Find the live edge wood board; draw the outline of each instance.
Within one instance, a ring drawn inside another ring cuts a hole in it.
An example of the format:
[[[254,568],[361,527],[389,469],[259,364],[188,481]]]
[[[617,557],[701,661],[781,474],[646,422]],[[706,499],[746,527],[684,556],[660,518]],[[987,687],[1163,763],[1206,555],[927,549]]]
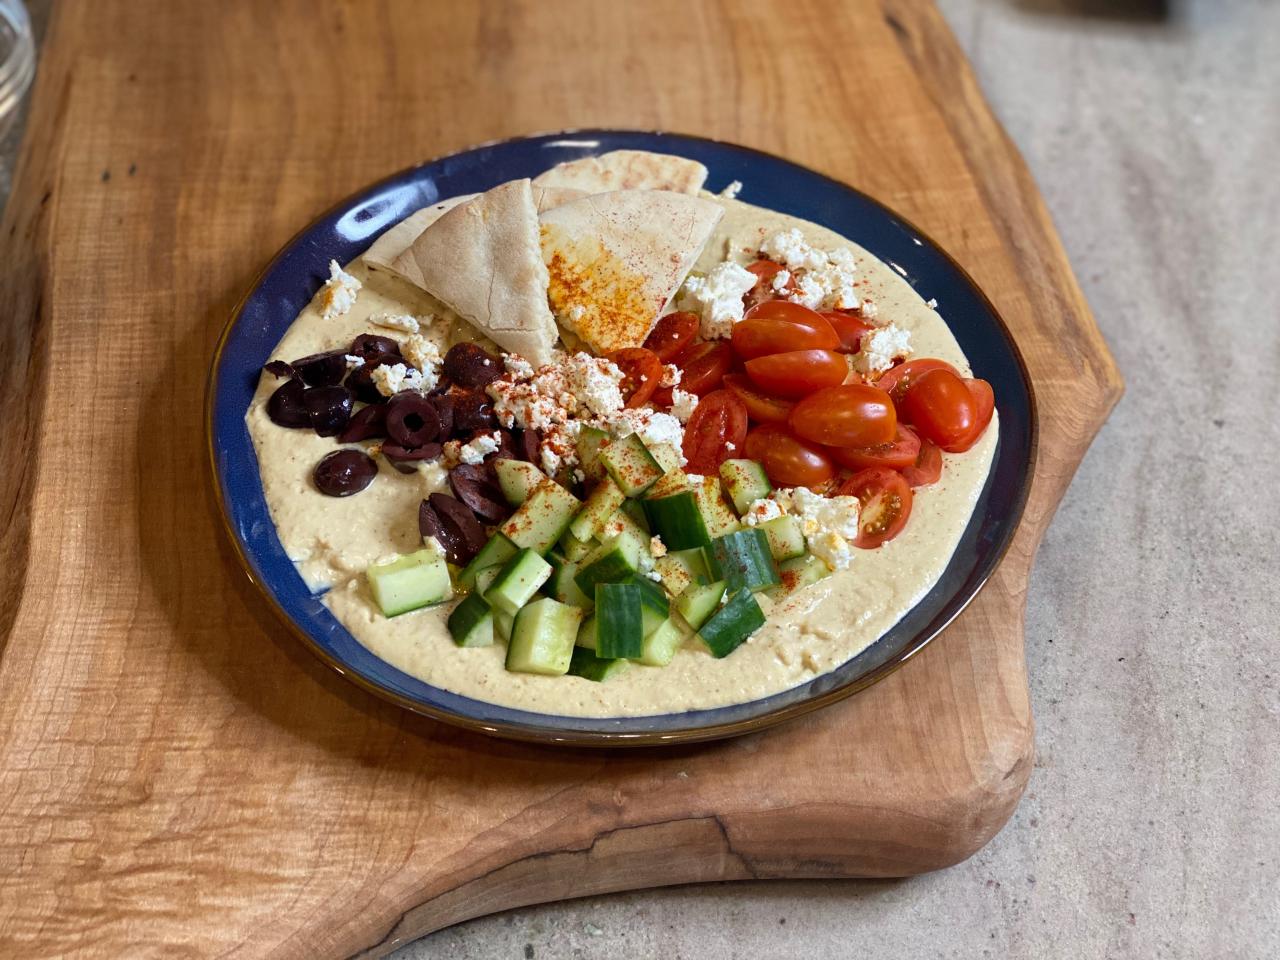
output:
[[[373,956],[444,924],[527,903],[654,885],[745,878],[900,876],[944,867],[972,854],[1007,821],[1030,772],[1034,738],[1023,658],[1024,590],[1036,545],[1080,457],[1122,389],[1029,174],[987,107],[941,16],[926,2],[792,2],[783,17],[768,3],[470,3],[102,0],[58,4],[43,55],[25,148],[4,224],[0,382],[0,956],[72,955]],[[492,138],[577,126],[667,129],[727,139],[783,154],[862,188],[923,226],[973,274],[1010,323],[1034,376],[1042,432],[1034,488],[1013,548],[987,589],[942,638],[884,682],[836,707],[748,739],[676,750],[615,753],[540,749],[468,735],[381,703],[329,671],[279,625],[230,559],[205,480],[201,411],[209,353],[235,302],[272,253],[319,211],[366,183],[417,161]]]

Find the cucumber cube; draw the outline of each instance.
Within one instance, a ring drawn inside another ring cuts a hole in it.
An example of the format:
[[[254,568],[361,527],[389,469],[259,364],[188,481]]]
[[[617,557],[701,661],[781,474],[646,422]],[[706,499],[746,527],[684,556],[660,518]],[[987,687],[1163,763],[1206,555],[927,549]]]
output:
[[[593,651],[579,646],[573,650],[568,674],[596,682],[602,682],[625,671],[630,665],[630,661],[623,659],[611,659],[598,657]]]
[[[776,585],[780,582],[778,572],[770,551],[768,537],[758,528],[746,528],[714,539],[708,552],[711,575],[726,581],[729,592],[733,594],[742,588],[754,591]]]
[[[447,627],[456,644],[460,647],[476,647],[492,645],[494,639],[494,625],[492,609],[478,594],[470,594],[457,605],[448,618]]]
[[[831,575],[832,570],[821,560],[812,556],[802,556],[787,560],[778,565],[780,584],[765,591],[765,595],[776,602],[781,600],[794,593]]]
[[[608,521],[627,499],[625,495],[613,480],[607,476],[599,482],[588,496],[582,508],[569,524],[569,533],[578,540],[585,541],[599,535]]]
[[[548,580],[552,572],[552,566],[534,551],[526,548],[522,550],[503,567],[483,594],[490,606],[512,616],[533,597],[539,587]]]
[[[685,490],[661,498],[644,500],[643,505],[652,530],[660,537],[669,550],[680,550],[705,546],[712,540],[696,492]]]
[[[715,657],[722,658],[732,652],[765,622],[765,617],[752,593],[744,587],[731,595],[727,603],[698,629],[698,634]]]
[[[684,640],[684,632],[674,618],[669,618],[644,639],[641,654],[636,660],[640,663],[653,666],[664,666],[669,664]]]
[[[639,496],[663,475],[664,471],[646,447],[639,435],[633,433],[611,442],[600,451],[600,459],[608,473],[627,497]]]
[[[785,515],[759,524],[756,528],[766,536],[770,552],[775,561],[784,561],[803,556],[806,551],[806,543],[800,519],[792,515]]]
[[[738,515],[743,516],[755,500],[765,498],[771,492],[772,488],[762,465],[756,461],[745,459],[729,459],[722,463],[719,470],[724,489]]]
[[[499,459],[493,462],[500,488],[509,505],[516,507],[522,504],[537,486],[548,478],[538,467],[529,462],[511,459]]]
[[[593,596],[596,584],[623,581],[639,573],[640,549],[632,537],[616,536],[602,543],[582,560],[574,581],[585,594]]]
[[[448,569],[444,557],[428,547],[385,563],[371,565],[365,573],[374,599],[385,616],[391,617],[448,600],[452,594]]]
[[[605,466],[600,460],[600,449],[609,442],[610,436],[607,431],[585,424],[580,430],[576,443],[579,466],[588,482],[598,482],[606,476]]]
[[[644,634],[642,615],[641,589],[637,583],[599,583],[595,585],[596,623],[596,649],[599,656],[607,658],[638,657],[642,654]]]
[[[706,622],[718,608],[725,595],[726,585],[724,581],[719,581],[703,586],[692,586],[675,599],[676,610],[695,631]]]
[[[493,566],[500,566],[505,563],[517,553],[519,548],[499,532],[491,537],[467,566],[458,575],[457,581],[460,588],[470,590],[475,589],[476,577],[479,572]]]
[[[587,614],[581,622],[575,641],[575,646],[595,651],[597,646],[596,618],[594,614]]]
[[[542,598],[524,606],[515,617],[507,650],[506,670],[556,676],[565,674],[569,667],[578,630],[583,614],[581,609],[569,606],[549,598]]]
[[[578,564],[568,560],[553,550],[546,556],[552,567],[552,574],[547,584],[549,593],[560,602],[586,609],[590,609],[594,604],[593,598],[585,594],[577,585],[574,579],[579,569]]]
[[[531,549],[540,554],[547,552],[560,538],[581,506],[581,502],[563,487],[551,480],[544,480],[532,491],[522,505],[500,528],[502,534],[518,547]]]

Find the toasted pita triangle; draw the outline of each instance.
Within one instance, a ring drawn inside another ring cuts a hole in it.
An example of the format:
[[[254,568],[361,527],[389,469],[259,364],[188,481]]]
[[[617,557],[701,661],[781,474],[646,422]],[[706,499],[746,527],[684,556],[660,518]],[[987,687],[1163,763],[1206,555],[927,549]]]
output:
[[[384,231],[364,253],[361,257],[371,268],[396,273],[401,272],[394,267],[396,261],[422,232],[450,209],[475,197],[475,193],[447,199],[416,211],[395,225]],[[414,275],[404,278],[421,287],[421,277],[417,274],[416,265],[404,264],[412,268]]]
[[[557,319],[598,353],[641,345],[703,249],[724,212],[719,203],[667,191],[626,190],[592,195],[551,209],[542,215],[542,251],[550,276],[548,296]]]
[[[447,211],[419,235],[393,266],[403,275],[420,277],[422,287],[507,351],[517,353],[539,366],[548,362],[559,333],[546,302],[548,272],[540,254],[538,217],[529,179],[507,182]]]
[[[708,174],[707,168],[700,163],[678,156],[635,150],[617,150],[594,157],[586,157],[557,165],[534,179],[534,185],[573,187],[591,193],[615,191],[627,189],[662,190],[696,195],[704,183]]]

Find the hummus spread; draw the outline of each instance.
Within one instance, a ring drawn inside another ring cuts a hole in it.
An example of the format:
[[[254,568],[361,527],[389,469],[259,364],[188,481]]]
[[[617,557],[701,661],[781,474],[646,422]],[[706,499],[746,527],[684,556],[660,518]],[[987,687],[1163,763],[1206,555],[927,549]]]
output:
[[[279,383],[265,373],[246,417],[258,457],[263,488],[281,543],[312,591],[328,590],[323,600],[337,619],[368,649],[397,668],[428,683],[473,698],[533,712],[589,717],[639,716],[712,708],[764,698],[808,681],[847,662],[898,622],[938,582],[968,522],[991,467],[999,430],[995,420],[975,446],[962,455],[945,454],[941,480],[916,490],[910,522],[898,537],[875,550],[858,550],[852,565],[770,607],[767,597],[757,597],[768,618],[764,626],[724,660],[715,658],[695,640],[688,641],[667,667],[636,666],[602,683],[571,676],[551,677],[506,671],[504,644],[459,649],[445,627],[451,603],[387,619],[372,601],[363,573],[375,561],[421,548],[416,512],[423,497],[448,486],[444,468],[433,464],[403,475],[379,458],[377,479],[357,497],[337,498],[321,495],[311,481],[314,464],[337,447],[333,439],[277,426],[266,416],[266,401]],[[817,248],[852,248],[860,276],[859,296],[875,303],[880,315],[910,333],[915,355],[944,359],[969,376],[970,366],[943,319],[892,269],[857,245],[823,227],[734,200],[702,194],[725,208],[724,216],[694,270],[706,272],[728,256],[748,263],[766,236],[795,227]],[[278,344],[275,356],[285,360],[346,346],[359,333],[373,332],[404,339],[404,335],[374,325],[380,314],[419,316],[423,332],[443,349],[474,334],[431,297],[390,273],[369,270],[359,259],[345,269],[365,284],[349,313],[324,320],[316,300],[300,313]]]

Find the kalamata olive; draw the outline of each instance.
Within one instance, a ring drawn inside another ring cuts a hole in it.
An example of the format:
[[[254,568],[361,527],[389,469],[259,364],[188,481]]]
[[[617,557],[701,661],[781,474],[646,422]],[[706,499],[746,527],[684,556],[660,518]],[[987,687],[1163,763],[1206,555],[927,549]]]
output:
[[[438,438],[440,425],[435,406],[432,401],[421,395],[413,392],[405,392],[392,397],[387,404],[386,429],[388,436],[399,445],[408,448],[419,447]]]
[[[372,372],[375,366],[367,362],[366,364],[351,371],[345,381],[345,385],[353,394],[356,400],[369,404],[383,404],[387,399],[378,391],[372,380]]]
[[[419,523],[421,535],[435,537],[443,546],[447,560],[457,565],[464,565],[473,559],[485,542],[484,528],[469,509],[453,497],[442,493],[434,493],[420,505]]]
[[[435,408],[440,427],[439,437],[443,439],[452,437],[454,430],[454,402],[451,394],[442,394],[430,397]]]
[[[376,404],[366,406],[355,412],[344,429],[337,438],[339,443],[351,443],[366,440],[386,437],[385,422],[387,405]]]
[[[307,388],[301,380],[290,379],[274,391],[267,401],[267,413],[270,419],[279,426],[290,428],[310,427],[310,419],[303,398]]]
[[[494,459],[518,459],[515,439],[512,431],[501,427],[496,433],[499,443]]]
[[[511,512],[499,487],[492,481],[490,473],[484,465],[460,464],[449,472],[449,482],[456,498],[473,511],[480,519],[489,523],[496,523],[505,519]]]
[[[339,434],[347,425],[351,417],[353,406],[352,393],[342,386],[309,387],[303,394],[303,402],[307,410],[310,424],[318,435],[327,437]]]
[[[453,402],[453,429],[455,433],[492,429],[496,424],[490,400],[484,393],[478,391],[462,390],[451,394]]]
[[[377,463],[361,450],[341,449],[326,455],[316,466],[313,477],[317,489],[324,494],[336,497],[344,497],[356,494],[370,485],[377,473]]]
[[[518,458],[538,465],[540,461],[541,433],[537,429],[528,428],[526,429],[516,429],[515,434],[515,451]]]
[[[413,463],[437,459],[442,454],[442,445],[438,443],[427,443],[415,448],[408,448],[396,443],[391,439],[382,444],[382,453],[390,461],[394,463]]]
[[[363,358],[368,364],[382,355],[390,355],[396,357],[398,363],[401,357],[401,351],[399,343],[390,337],[372,334],[360,334],[352,342],[350,354]]]
[[[282,360],[273,360],[266,363],[263,369],[277,378],[293,378],[297,373],[290,364]]]
[[[443,372],[452,381],[460,387],[469,388],[482,388],[503,374],[503,365],[499,358],[489,353],[474,343],[464,342],[456,344],[447,351],[443,359]]]
[[[292,367],[308,386],[316,387],[323,386],[333,386],[341,383],[347,372],[346,350],[335,350],[315,354],[292,361]]]

